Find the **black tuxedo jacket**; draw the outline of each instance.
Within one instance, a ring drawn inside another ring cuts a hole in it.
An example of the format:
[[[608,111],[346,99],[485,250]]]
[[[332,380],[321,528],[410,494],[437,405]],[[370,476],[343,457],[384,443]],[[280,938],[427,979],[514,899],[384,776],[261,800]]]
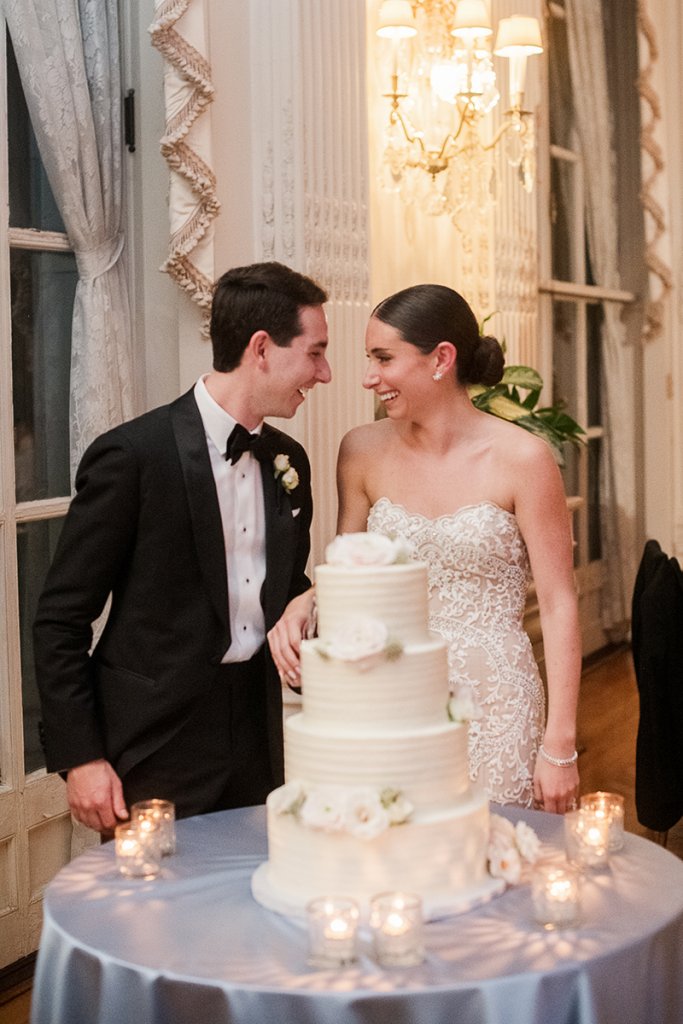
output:
[[[76,476],[76,489],[38,607],[34,629],[36,673],[41,700],[47,770],[61,771],[104,756],[121,775],[172,737],[208,691],[230,641],[227,579],[222,524],[203,424],[192,391],[171,403],[104,433],[86,451]],[[288,455],[299,476],[299,485],[287,495],[268,463],[261,464],[266,522],[266,576],[261,596],[267,630],[277,621],[288,601],[310,585],[305,573],[312,513],[309,463],[303,447],[285,434],[265,424],[276,452]],[[271,659],[267,657],[264,703],[266,707],[271,764],[276,785],[283,779],[281,686]],[[92,625],[112,596],[105,629],[91,653]]]
[[[668,831],[683,815],[683,762],[681,755],[683,744],[683,573],[677,560],[666,555],[655,540],[649,540],[645,546],[634,587],[632,610],[632,649],[640,702],[640,711],[637,738],[635,796],[637,816],[640,823],[656,831]]]

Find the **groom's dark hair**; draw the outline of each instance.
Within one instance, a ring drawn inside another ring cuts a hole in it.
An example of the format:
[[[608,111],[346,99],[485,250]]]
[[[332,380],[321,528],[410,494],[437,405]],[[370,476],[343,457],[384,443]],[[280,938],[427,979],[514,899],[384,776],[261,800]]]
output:
[[[260,330],[266,331],[279,347],[288,347],[294,337],[302,333],[300,310],[304,307],[320,306],[328,300],[327,292],[312,279],[280,263],[272,261],[230,269],[218,279],[214,288],[210,322],[210,333],[213,350],[213,368],[220,372],[230,372],[238,366],[250,339],[254,333]]]

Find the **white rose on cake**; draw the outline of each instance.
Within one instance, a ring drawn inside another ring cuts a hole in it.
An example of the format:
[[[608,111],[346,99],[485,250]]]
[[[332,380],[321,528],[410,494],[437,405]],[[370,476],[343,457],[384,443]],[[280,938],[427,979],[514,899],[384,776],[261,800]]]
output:
[[[331,657],[343,661],[354,662],[361,662],[383,653],[388,641],[388,632],[386,627],[380,620],[358,616],[348,619],[339,629],[332,633],[324,645],[325,652]]]
[[[390,565],[409,561],[411,556],[411,546],[402,538],[395,539],[376,533],[351,533],[337,536],[326,548],[325,557],[327,564],[345,567],[356,567]]]
[[[341,831],[345,826],[346,799],[342,788],[331,786],[321,786],[311,790],[306,796],[299,813],[301,823],[311,828],[330,832]]]
[[[360,788],[350,791],[347,795],[343,829],[351,835],[361,839],[372,839],[387,829],[390,824],[389,817],[378,794],[370,788]]]

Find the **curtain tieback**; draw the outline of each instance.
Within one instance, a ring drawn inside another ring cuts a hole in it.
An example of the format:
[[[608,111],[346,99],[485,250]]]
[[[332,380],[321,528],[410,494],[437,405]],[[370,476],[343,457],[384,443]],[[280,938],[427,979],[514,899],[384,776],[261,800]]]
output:
[[[112,268],[118,260],[123,250],[124,236],[122,232],[112,238],[108,238],[95,248],[86,250],[76,250],[75,254],[79,277],[81,281],[92,282]]]

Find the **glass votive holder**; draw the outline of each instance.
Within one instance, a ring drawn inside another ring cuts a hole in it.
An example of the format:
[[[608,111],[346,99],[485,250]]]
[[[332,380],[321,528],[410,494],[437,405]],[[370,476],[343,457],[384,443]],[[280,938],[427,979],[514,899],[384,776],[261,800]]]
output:
[[[400,892],[385,892],[372,897],[370,905],[370,925],[372,933],[375,956],[379,964],[384,967],[415,966],[424,960],[422,903],[418,895]]]
[[[569,864],[560,865],[547,863],[536,865],[532,878],[532,898],[535,921],[548,930],[573,927],[578,924],[580,913],[580,881],[579,872]]]
[[[348,966],[357,960],[357,934],[359,918],[359,906],[352,898],[331,896],[313,899],[306,905],[309,935],[309,965],[318,968],[334,968]]]
[[[161,855],[158,834],[158,826],[154,824],[142,829],[135,823],[129,822],[115,827],[115,851],[116,863],[119,871],[123,876],[149,879],[155,877],[159,873]]]
[[[597,814],[608,819],[609,827],[608,847],[610,852],[620,850],[624,843],[624,797],[619,794],[601,791],[583,795],[580,799],[580,807],[592,810]]]
[[[607,865],[609,853],[609,823],[606,817],[588,808],[581,808],[565,813],[564,818],[565,841],[567,857],[570,862],[583,869],[596,869]]]
[[[176,848],[175,821],[175,806],[171,801],[160,799],[151,799],[134,803],[130,809],[131,822],[143,821],[147,820],[154,823],[158,826],[161,855],[166,856],[174,853]]]

